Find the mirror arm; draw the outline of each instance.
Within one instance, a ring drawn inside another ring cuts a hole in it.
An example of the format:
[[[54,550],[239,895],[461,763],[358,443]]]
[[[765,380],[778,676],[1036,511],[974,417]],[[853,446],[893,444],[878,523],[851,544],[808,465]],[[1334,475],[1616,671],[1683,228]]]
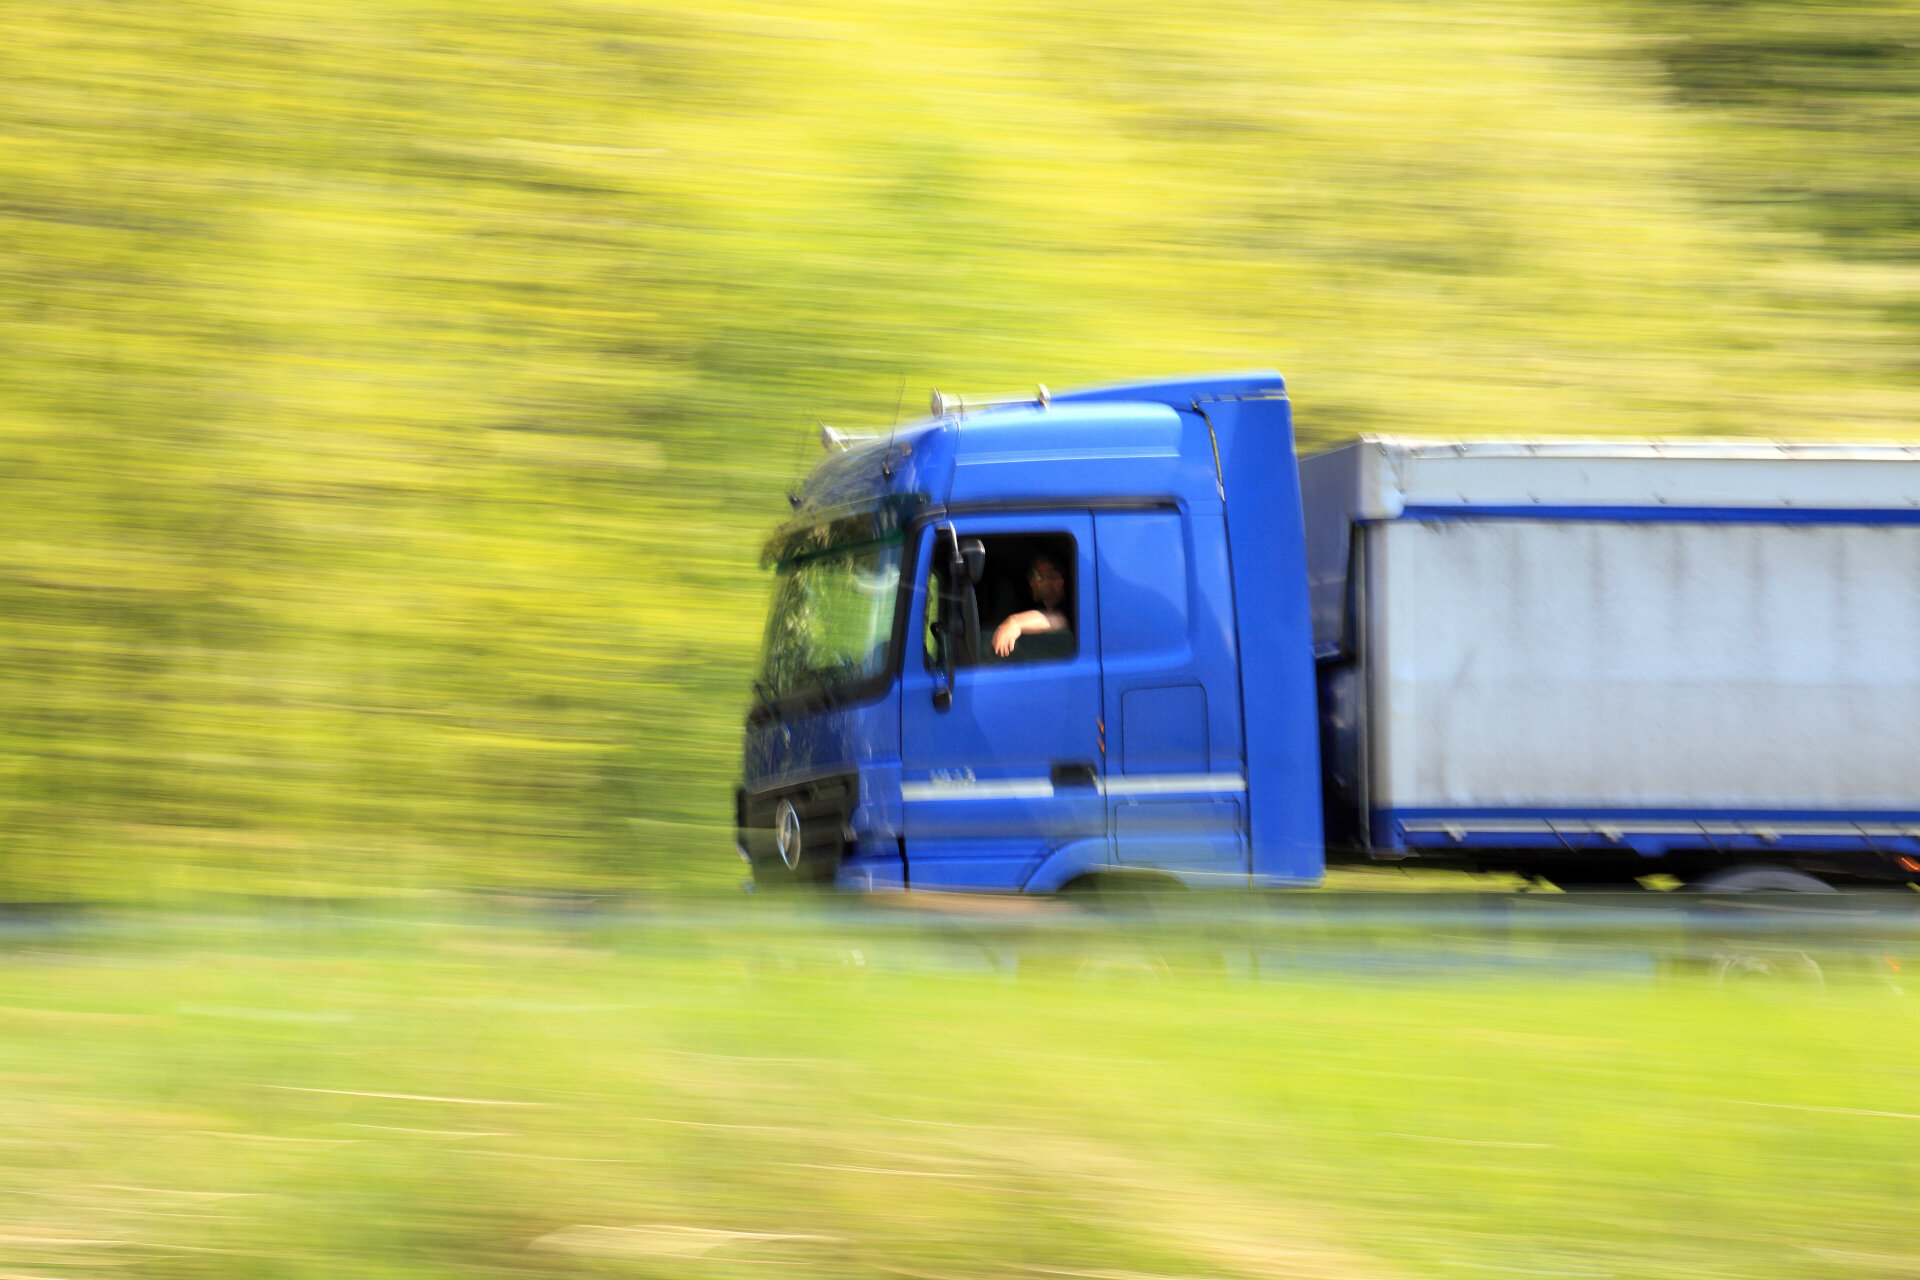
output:
[[[959,603],[967,650],[975,662],[979,660],[981,639],[977,600],[973,584],[969,582],[963,587]]]

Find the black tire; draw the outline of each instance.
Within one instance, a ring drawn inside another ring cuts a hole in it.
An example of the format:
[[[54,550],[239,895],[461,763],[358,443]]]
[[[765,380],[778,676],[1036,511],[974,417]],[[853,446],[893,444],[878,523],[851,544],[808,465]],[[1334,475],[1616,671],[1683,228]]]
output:
[[[1778,866],[1754,864],[1716,870],[1689,882],[1685,887],[1689,892],[1721,894],[1770,892],[1836,894],[1839,889],[1811,875]]]

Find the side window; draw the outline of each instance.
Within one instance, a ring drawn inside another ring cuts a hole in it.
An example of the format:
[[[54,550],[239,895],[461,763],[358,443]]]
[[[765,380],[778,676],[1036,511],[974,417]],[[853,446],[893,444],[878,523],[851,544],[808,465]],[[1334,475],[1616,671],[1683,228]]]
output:
[[[942,669],[948,640],[942,624],[945,611],[947,581],[946,568],[942,565],[933,567],[928,576],[925,616],[923,620],[923,651],[925,667],[929,672]]]
[[[1068,660],[1078,652],[1077,546],[1071,535],[1056,533],[983,535],[981,539],[986,553],[983,574],[975,590],[980,624],[980,653],[968,654],[963,640],[955,654],[955,667]],[[930,671],[940,666],[949,640],[941,624],[947,583],[944,563],[931,570],[923,635],[925,660]]]

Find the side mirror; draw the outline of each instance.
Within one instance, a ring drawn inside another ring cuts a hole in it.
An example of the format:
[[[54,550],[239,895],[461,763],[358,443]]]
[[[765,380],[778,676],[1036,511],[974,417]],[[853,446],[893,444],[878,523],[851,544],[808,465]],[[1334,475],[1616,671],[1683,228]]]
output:
[[[944,712],[952,706],[956,667],[956,648],[964,639],[965,624],[960,602],[960,588],[950,587],[942,606],[941,629],[944,641],[940,644],[941,662],[932,698],[935,709]],[[969,583],[964,589],[970,601],[972,589]]]
[[[984,542],[978,537],[957,541],[958,558],[963,562],[966,580],[970,585],[978,583],[983,575],[985,560]]]
[[[949,652],[932,694],[932,703],[936,711],[945,712],[950,709],[953,701],[953,684],[954,678],[953,661]]]

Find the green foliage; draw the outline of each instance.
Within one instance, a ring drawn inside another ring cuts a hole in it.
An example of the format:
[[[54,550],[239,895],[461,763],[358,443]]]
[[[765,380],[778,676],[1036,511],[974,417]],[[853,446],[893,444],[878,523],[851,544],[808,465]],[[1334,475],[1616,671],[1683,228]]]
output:
[[[810,449],[813,416],[858,428],[922,403],[927,385],[981,391],[1261,363],[1288,372],[1307,439],[1349,432],[1899,435],[1915,421],[1911,4],[1649,6],[1506,1],[1187,5],[720,4],[692,10],[584,0],[319,4],[304,0],[98,0],[10,9],[0,71],[0,833],[0,895],[401,890],[459,884],[646,886],[730,882],[728,791],[766,584],[753,555]]]
[[[1823,246],[1854,261],[1881,259],[1912,265],[1920,256],[1920,176],[1909,160],[1920,141],[1920,11],[1908,4],[1878,2],[1822,7],[1769,1],[1737,4],[1697,3],[1651,5],[1641,19],[1655,38],[1650,46],[1678,98],[1702,114],[1731,155],[1711,172],[1712,187],[1729,200],[1821,237]]]

